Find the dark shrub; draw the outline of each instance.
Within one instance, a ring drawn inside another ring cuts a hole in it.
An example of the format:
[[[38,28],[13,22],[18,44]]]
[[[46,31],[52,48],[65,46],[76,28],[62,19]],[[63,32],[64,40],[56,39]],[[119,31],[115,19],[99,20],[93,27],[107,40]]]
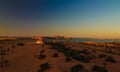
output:
[[[89,54],[90,55],[86,55],[86,57],[88,60],[92,60],[94,58],[93,55]]]
[[[46,50],[41,50],[40,54],[44,53],[45,51]]]
[[[82,62],[89,63],[89,58],[84,55],[77,55],[71,58],[73,58],[74,59]]]
[[[78,64],[76,65],[72,67],[71,66],[70,72],[79,72],[83,70],[84,70],[84,66],[80,64]]]
[[[86,49],[81,50],[83,51],[74,50],[76,49],[71,49],[65,46],[64,43],[60,42],[56,42],[54,43],[49,43],[50,46],[51,44],[51,49],[54,49],[58,51],[58,52],[62,52],[66,57],[69,57],[73,59],[87,63],[88,63],[91,58],[91,56],[87,56],[91,53]],[[80,55],[81,53],[85,55]],[[55,57],[57,56],[56,54]]]
[[[43,72],[51,67],[49,65],[48,63],[43,63],[45,64],[41,64],[40,67],[40,69],[36,72]]]
[[[17,43],[18,46],[24,46],[24,43]]]
[[[108,70],[103,67],[102,67],[95,65],[92,67],[92,71],[99,72],[108,72]]]
[[[66,57],[65,61],[68,62],[72,61],[73,60],[69,57]]]
[[[98,57],[101,58],[106,58],[107,55],[105,54],[99,54]]]
[[[54,53],[53,56],[54,57],[58,57],[58,53]]]
[[[90,53],[87,49],[83,49],[82,52],[82,53],[86,54],[90,54]]]
[[[94,55],[91,56],[95,59],[96,59],[96,56]]]
[[[13,46],[12,44],[12,48],[15,48],[14,44]]]
[[[114,54],[116,53],[111,50],[113,49],[110,49],[106,52],[109,53]]]
[[[41,54],[39,55],[39,59],[43,59],[47,56]]]
[[[108,56],[106,59],[106,61],[116,63],[117,62],[112,56]]]

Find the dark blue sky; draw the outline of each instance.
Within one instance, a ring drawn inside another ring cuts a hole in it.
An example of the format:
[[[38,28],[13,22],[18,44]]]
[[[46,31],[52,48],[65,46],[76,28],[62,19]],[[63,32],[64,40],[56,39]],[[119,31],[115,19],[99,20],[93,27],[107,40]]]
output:
[[[18,0],[14,1],[8,0],[1,0],[0,5],[1,5],[0,8],[1,29],[2,29],[0,33],[2,35],[22,35],[20,34],[24,31],[26,32],[22,34],[25,35],[56,35],[58,34],[68,36],[87,37],[97,37],[101,35],[105,34],[106,38],[108,36],[113,37],[117,37],[120,35],[119,33],[118,30],[120,29],[116,28],[116,27],[120,26],[119,23],[120,23],[119,18],[120,20],[120,0]],[[106,29],[106,31],[101,31],[101,27],[102,29]],[[119,34],[119,35],[115,35],[118,34]],[[106,28],[107,26],[107,30]],[[22,28],[22,32],[21,30]],[[110,31],[111,29],[111,33]]]
[[[60,11],[66,8],[66,7],[72,4],[74,3],[72,2],[76,2],[78,1],[62,0],[24,0],[10,1],[11,0],[7,1],[4,0],[2,3],[1,1],[2,7],[1,7],[3,14],[7,14],[12,17],[20,19],[25,19],[23,18],[27,19],[26,18],[32,19],[41,18],[41,19],[45,18],[45,19],[49,17],[50,16],[55,16],[55,14],[59,13],[59,14],[63,11]]]
[[[38,18],[42,19],[46,18],[44,19],[51,19],[49,18],[53,17],[57,18],[55,17],[62,15],[66,15],[66,17],[68,13],[68,15],[72,15],[77,12],[80,12],[79,15],[83,15],[81,14],[87,15],[88,13],[90,14],[97,13],[98,15],[99,11],[102,12],[103,12],[102,10],[106,11],[106,9],[110,10],[108,8],[115,7],[113,6],[112,5],[113,5],[117,3],[119,4],[120,1],[106,0],[21,0],[13,1],[7,0],[3,0],[1,3],[1,8],[2,14],[7,14],[7,15],[16,19],[16,18],[21,19],[34,19]],[[111,5],[111,7],[109,6]]]

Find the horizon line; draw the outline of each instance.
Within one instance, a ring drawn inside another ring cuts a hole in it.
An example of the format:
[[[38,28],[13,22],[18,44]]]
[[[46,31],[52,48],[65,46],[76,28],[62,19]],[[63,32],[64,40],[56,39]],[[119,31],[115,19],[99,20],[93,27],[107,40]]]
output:
[[[22,36],[19,35],[15,36],[11,36],[7,35],[9,36],[5,35],[7,36],[0,36],[0,38],[5,37],[12,37],[10,38],[15,37],[49,37],[62,36],[66,38],[82,38],[95,39],[120,39],[120,38],[110,37],[112,38],[107,37],[109,38],[103,38],[101,37],[102,38],[98,37],[81,37],[69,36],[57,35],[50,36],[46,35],[47,36],[43,35],[34,35],[28,36],[30,35],[26,36],[20,35]]]

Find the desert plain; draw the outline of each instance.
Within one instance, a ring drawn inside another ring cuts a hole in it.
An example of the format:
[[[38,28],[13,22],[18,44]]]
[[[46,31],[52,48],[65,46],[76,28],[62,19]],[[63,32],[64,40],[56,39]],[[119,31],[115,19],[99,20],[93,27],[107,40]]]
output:
[[[118,42],[57,42],[41,44],[29,43],[22,42],[18,42],[14,40],[1,40],[0,43],[0,72],[120,72],[120,43]]]

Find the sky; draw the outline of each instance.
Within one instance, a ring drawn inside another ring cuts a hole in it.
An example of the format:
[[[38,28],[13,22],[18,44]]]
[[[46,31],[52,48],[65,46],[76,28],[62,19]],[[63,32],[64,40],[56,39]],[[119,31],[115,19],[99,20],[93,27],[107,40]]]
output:
[[[71,37],[80,37],[99,38],[120,38],[120,0],[16,0],[18,1],[12,0],[1,0],[0,3],[0,36],[40,36],[50,36],[59,35]]]

